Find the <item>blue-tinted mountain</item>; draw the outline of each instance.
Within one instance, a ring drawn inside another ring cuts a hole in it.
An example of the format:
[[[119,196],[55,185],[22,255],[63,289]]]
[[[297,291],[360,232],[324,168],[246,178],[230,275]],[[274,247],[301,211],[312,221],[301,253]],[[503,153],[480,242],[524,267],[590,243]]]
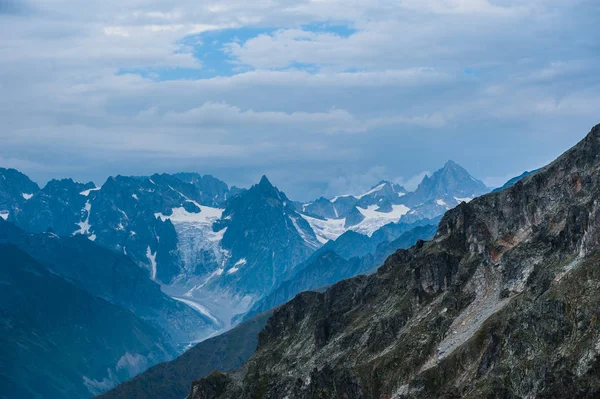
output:
[[[79,194],[96,186],[92,183],[83,184],[75,182],[71,179],[49,181],[45,187],[38,191],[28,200],[21,205],[20,209],[10,214],[8,220],[14,222],[26,230],[32,232],[41,233],[51,228],[62,235],[70,235],[77,231],[82,231],[86,229],[79,224],[87,219],[88,213],[86,206],[86,197]]]
[[[126,256],[100,246],[80,235],[62,238],[53,233],[34,234],[25,232],[13,224],[0,220],[0,243],[15,245],[53,273],[69,281],[93,295],[132,312],[138,317],[155,327],[174,347],[200,338],[216,331],[220,326],[210,319],[184,304],[169,297],[162,292],[158,284],[150,280],[145,270],[139,267]]]
[[[344,279],[367,273],[374,272],[379,265],[383,264],[386,258],[399,249],[410,247],[420,240],[427,240],[432,238],[437,230],[437,225],[426,225],[416,227],[402,234],[394,240],[379,243],[376,248],[370,248],[357,251],[349,251],[347,245],[352,242],[357,243],[361,235],[354,232],[348,232],[335,241],[331,241],[305,262],[297,267],[298,271],[290,278],[281,284],[267,296],[255,304],[249,312],[242,317],[243,320],[285,303],[301,292],[311,290],[336,283]],[[341,238],[348,234],[345,240]]]
[[[456,163],[452,161],[448,161],[443,168],[433,173],[431,177],[425,176],[422,181],[414,192],[407,196],[406,203],[410,205],[416,205],[424,203],[431,200],[451,198],[451,199],[462,198],[472,198],[473,195],[481,195],[489,192],[489,188],[482,182],[472,177],[466,170]]]
[[[391,242],[399,238],[402,234],[420,226],[437,226],[443,215],[437,217],[429,219],[428,218],[420,219],[411,223],[402,222],[392,223],[385,225],[379,229],[370,237],[370,241],[377,247],[380,243]]]
[[[404,203],[411,209],[402,217],[402,221],[407,223],[414,222],[421,219],[438,217],[462,202],[468,202],[478,196],[488,193],[490,190],[484,183],[470,175],[466,170],[456,163],[452,161],[448,161],[443,168],[432,174],[431,177],[425,176],[422,181],[414,192],[407,194],[404,198]]]
[[[89,398],[138,373],[150,365],[170,358],[177,353],[160,332],[127,310],[92,295],[87,291],[48,271],[34,259],[12,244],[0,244],[0,330],[0,376],[1,396],[7,398],[50,398],[73,399]]]
[[[81,236],[129,257],[153,280],[163,284],[165,291],[224,325],[228,325],[230,316],[260,297],[281,281],[281,275],[308,257],[321,245],[307,221],[295,211],[291,201],[269,183],[266,178],[249,190],[235,189],[230,192],[226,184],[213,177],[190,173],[176,175],[158,174],[147,177],[112,176],[99,188],[92,183],[80,184],[68,179],[51,182],[8,215],[8,219],[28,231],[40,233],[50,230],[62,237]]]
[[[332,199],[327,199],[323,197],[306,204],[298,204],[296,209],[300,212],[309,216],[328,219],[348,218],[349,215],[356,211],[355,207],[367,208],[373,205],[380,207],[389,207],[394,204],[399,204],[403,201],[399,199],[407,193],[405,188],[395,183],[387,181],[381,181],[367,192],[357,196],[351,195],[338,196]],[[356,224],[361,221],[354,218]]]
[[[197,173],[177,173],[172,175],[186,183],[192,184],[198,190],[200,197],[200,203],[214,207],[220,207],[228,198],[231,192],[227,185],[220,180],[210,175],[205,175],[203,176]],[[233,196],[237,193],[233,187]]]
[[[227,253],[227,259],[218,277],[211,283],[213,287],[217,285],[223,289],[232,290],[234,294],[260,297],[281,282],[282,277],[298,264],[308,258],[320,245],[311,227],[295,210],[292,202],[263,176],[260,182],[244,192],[234,197],[228,202],[220,220],[214,225],[214,230],[219,231],[225,229],[221,243],[222,249]]]
[[[198,378],[204,377],[216,371],[223,372],[233,371],[243,364],[254,352],[257,346],[259,333],[264,327],[272,312],[266,312],[239,325],[233,329],[216,337],[208,339],[198,344],[174,360],[159,364],[130,380],[99,396],[98,399],[145,399],[149,398],[172,399],[182,399],[187,396],[191,383]]]
[[[0,168],[0,217],[7,219],[11,213],[15,212],[28,200],[36,193],[39,191],[39,186],[28,178],[27,176],[14,169],[10,169]]]
[[[8,219],[30,232],[43,232],[51,229],[62,237],[80,234],[109,248],[129,255],[137,264],[146,268],[148,273],[153,279],[167,283],[182,275],[192,274],[196,271],[187,269],[178,252],[178,235],[171,221],[157,217],[156,215],[171,215],[174,209],[182,209],[191,214],[200,213],[199,205],[211,207],[223,205],[229,191],[224,183],[210,176],[201,176],[197,174],[180,174],[176,176],[164,174],[157,174],[150,177],[130,177],[118,176],[109,178],[101,187],[96,187],[93,183],[81,184],[68,179],[51,181],[16,210],[8,215]]]
[[[296,204],[296,208],[310,224],[322,244],[329,240],[335,239],[348,230],[352,230],[369,236],[387,224],[401,221],[408,224],[417,222],[421,220],[438,218],[448,210],[464,201],[468,201],[489,191],[485,184],[471,176],[464,168],[452,161],[448,161],[443,168],[435,172],[431,177],[426,175],[414,192],[408,192],[403,186],[387,181],[382,181],[363,194],[338,196],[331,199],[320,198],[315,201],[304,204]]]

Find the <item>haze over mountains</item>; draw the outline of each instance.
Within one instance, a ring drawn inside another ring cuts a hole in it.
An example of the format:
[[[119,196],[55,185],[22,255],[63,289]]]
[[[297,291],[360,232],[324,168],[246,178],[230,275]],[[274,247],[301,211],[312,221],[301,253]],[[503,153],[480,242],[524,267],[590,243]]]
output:
[[[65,397],[79,397],[99,393],[160,361],[172,358],[186,347],[283,303],[302,291],[316,289],[362,273],[370,273],[398,248],[407,248],[419,240],[432,238],[441,213],[490,190],[454,163],[449,161],[443,168],[424,180],[413,193],[392,182],[380,182],[366,193],[300,203],[291,200],[265,177],[248,189],[230,188],[217,178],[192,173],[158,174],[147,177],[111,176],[100,188],[92,183],[78,183],[70,179],[54,180],[41,189],[26,176],[13,169],[0,169],[0,241],[13,259],[29,259],[55,276],[58,284],[70,284],[88,296],[117,309],[147,331],[148,339],[132,330],[132,347],[106,353],[76,380],[73,368],[52,367],[53,386],[26,389],[46,395],[65,389]],[[3,345],[46,346],[41,336],[24,345],[19,335],[8,335]],[[5,378],[20,392],[23,374],[13,367]],[[3,326],[26,335],[32,332],[13,327],[19,325],[18,315],[13,314]],[[30,357],[16,350],[14,357],[26,367]],[[8,280],[13,287],[24,290],[22,276]],[[56,297],[56,308],[69,308],[67,297]],[[35,295],[10,299],[18,303],[33,300]],[[107,331],[97,328],[95,334],[99,340]],[[151,340],[159,347],[148,346]],[[55,318],[72,317],[60,314]],[[67,330],[62,334],[76,334]]]

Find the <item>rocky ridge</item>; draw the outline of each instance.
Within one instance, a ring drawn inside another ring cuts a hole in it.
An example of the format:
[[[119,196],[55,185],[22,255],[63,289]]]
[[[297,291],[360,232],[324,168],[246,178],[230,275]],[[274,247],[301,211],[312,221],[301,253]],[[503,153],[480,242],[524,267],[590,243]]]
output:
[[[310,292],[302,293],[276,311],[259,337],[259,349],[248,362],[234,373],[215,373],[193,384],[188,398],[369,398],[596,397],[600,392],[600,325],[597,313],[600,303],[599,239],[600,235],[600,128],[599,124],[577,145],[546,167],[504,190],[480,197],[447,212],[434,239],[394,253],[374,275],[357,277],[339,282],[323,293]]]

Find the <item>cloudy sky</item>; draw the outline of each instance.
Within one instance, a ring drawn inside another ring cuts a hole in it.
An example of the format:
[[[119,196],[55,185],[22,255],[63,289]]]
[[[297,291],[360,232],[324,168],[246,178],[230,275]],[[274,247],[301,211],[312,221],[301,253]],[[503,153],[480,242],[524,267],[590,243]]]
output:
[[[600,119],[600,42],[598,35],[599,1],[591,0],[212,0],[0,0],[0,166],[18,168],[42,184],[55,176],[102,183],[108,175],[187,171],[213,174],[231,184],[248,186],[265,174],[292,198],[303,199],[361,191],[385,178],[413,186],[425,172],[440,168],[447,159],[455,160],[489,185],[496,186],[513,176],[547,163],[582,138]]]

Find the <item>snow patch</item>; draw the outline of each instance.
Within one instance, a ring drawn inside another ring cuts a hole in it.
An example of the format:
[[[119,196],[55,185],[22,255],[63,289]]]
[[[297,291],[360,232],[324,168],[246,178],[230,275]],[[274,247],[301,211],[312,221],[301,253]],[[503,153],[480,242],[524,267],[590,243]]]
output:
[[[91,226],[89,222],[91,211],[91,204],[88,199],[85,205],[81,212],[86,212],[86,219],[76,224],[79,226],[79,230],[76,231],[72,234],[75,235],[80,234],[87,235],[91,232],[90,231]]]
[[[130,196],[136,200],[139,200],[138,196],[136,194],[133,194]]]
[[[212,224],[215,221],[221,218],[224,209],[214,208],[196,204],[200,209],[200,213],[193,213],[189,212],[182,207],[172,209],[172,215],[166,216],[161,213],[155,213],[155,217],[159,218],[165,222],[168,218],[172,222],[208,223]]]
[[[404,205],[392,205],[392,211],[386,213],[378,211],[378,205],[372,205],[365,209],[360,207],[356,207],[364,217],[363,221],[356,225],[351,227],[350,230],[356,231],[356,232],[370,236],[381,227],[392,222],[398,222],[403,215],[407,214],[410,209]]]
[[[363,194],[358,197],[358,198],[362,198],[369,195],[382,190],[385,187],[386,183],[383,183],[375,187]]]
[[[156,252],[152,253],[150,246],[148,246],[147,249],[146,255],[150,263],[151,271],[151,279],[155,281],[156,279],[157,273]]]
[[[79,194],[86,197],[93,191],[97,191],[101,189],[101,188],[96,187],[91,189],[90,189],[80,192]]]
[[[182,207],[173,209],[171,216],[166,216],[160,213],[156,213],[155,217],[159,218],[163,221],[170,220],[173,224],[177,233],[178,241],[177,248],[184,265],[184,272],[182,278],[188,277],[195,273],[196,266],[206,261],[205,257],[207,252],[212,254],[217,265],[222,268],[226,262],[226,258],[220,246],[223,236],[226,232],[226,228],[216,232],[212,230],[214,222],[221,218],[224,210],[200,205],[193,201],[189,201],[196,204],[200,209],[200,213],[192,213],[187,211]],[[214,272],[209,275],[209,279],[216,276]]]
[[[239,272],[240,267],[247,264],[247,260],[245,258],[241,258],[243,259],[238,260],[231,269],[228,270],[227,273],[229,275],[236,273],[238,270]]]
[[[171,297],[174,299],[187,305],[197,311],[204,316],[211,320],[213,323],[218,325],[221,324],[219,321],[207,308],[200,304],[192,300],[176,297]]]
[[[335,203],[338,199],[343,198],[352,197],[356,199],[358,199],[359,198],[353,195],[351,195],[345,194],[347,195],[343,195],[337,196],[335,197],[330,200],[331,203]]]
[[[324,244],[330,240],[335,240],[344,233],[346,230],[344,226],[345,224],[345,219],[320,219],[301,214],[301,217],[305,219],[309,224],[315,233],[318,240],[321,244]]]
[[[144,371],[148,366],[148,359],[144,356],[140,354],[131,354],[127,351],[119,360],[117,363],[116,368],[117,371],[123,370],[127,370],[129,376],[134,376]]]
[[[315,242],[314,238],[312,237],[305,231],[300,227],[296,219],[296,217],[292,216],[290,216],[292,223],[297,231],[300,235],[303,240],[308,244],[313,247],[320,247],[319,242]]]
[[[86,388],[91,394],[95,396],[100,394],[110,389],[119,383],[119,379],[118,378],[111,369],[107,369],[108,373],[108,377],[101,380],[92,379],[86,376],[82,376],[84,384]]]
[[[9,212],[7,211],[0,211],[0,218],[5,219],[3,220],[7,220],[9,216]]]
[[[23,193],[22,192],[22,197],[26,200],[28,200],[32,198],[33,196],[33,194]]]
[[[247,264],[247,260],[245,258],[243,258],[239,260],[235,263],[234,267],[235,266],[242,266]]]
[[[463,202],[468,203],[474,199],[472,198],[463,198],[455,197],[455,199],[459,204]]]
[[[447,203],[441,199],[437,199],[435,202],[437,203],[435,204],[442,206],[447,207]]]

